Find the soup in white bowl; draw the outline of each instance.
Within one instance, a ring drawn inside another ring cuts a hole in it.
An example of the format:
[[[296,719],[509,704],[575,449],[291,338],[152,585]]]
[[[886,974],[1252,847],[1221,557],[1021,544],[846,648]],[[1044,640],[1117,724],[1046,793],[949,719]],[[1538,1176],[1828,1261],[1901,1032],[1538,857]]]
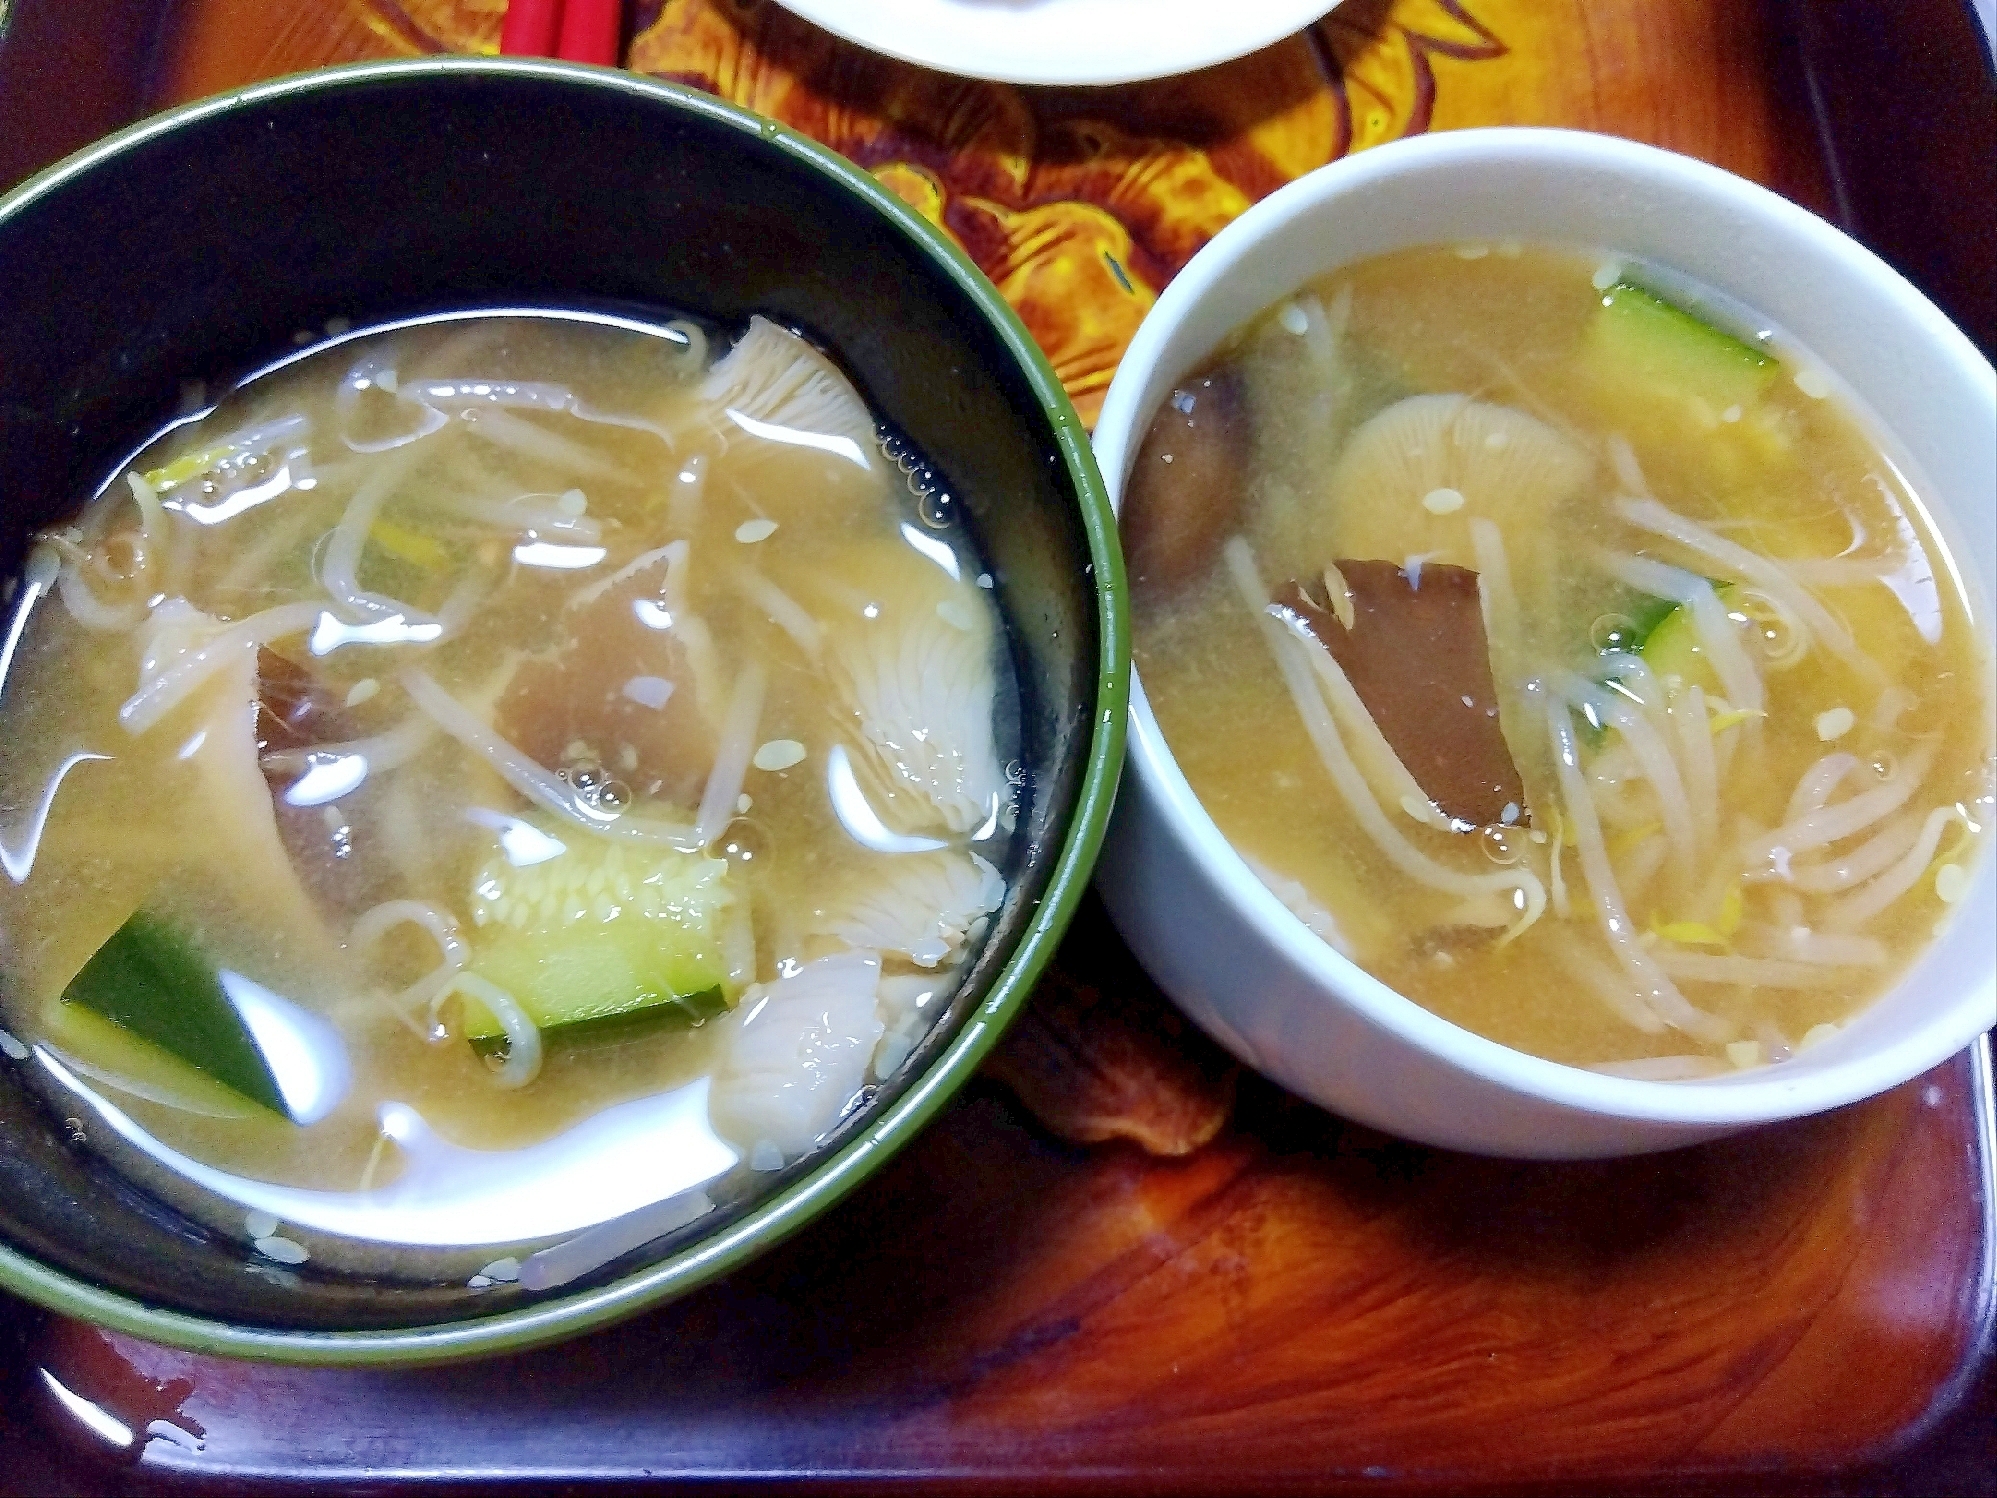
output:
[[[1438,1015],[1522,1051],[1621,1075],[1674,1080],[1787,1060],[1886,989],[1960,902],[1990,819],[1991,748],[1983,634],[1921,501],[1811,355],[1725,315],[1659,269],[1602,255],[1514,241],[1410,248],[1320,278],[1243,329],[1159,408],[1128,477],[1121,517],[1133,577],[1137,659],[1164,736],[1204,806],[1259,877],[1335,948]]]
[[[1725,172],[1624,142],[1552,131],[1477,131],[1404,143],[1325,169],[1265,201],[1217,238],[1168,289],[1119,372],[1096,436],[1137,574],[1139,674],[1125,787],[1099,882],[1121,929],[1167,990],[1236,1052],[1295,1089],[1370,1123],[1445,1145],[1527,1155],[1587,1155],[1655,1148],[1851,1100],[1914,1075],[1990,1023],[1988,936],[1947,911],[1988,909],[1989,656],[1981,607],[1990,585],[1991,372],[1959,332],[1884,266],[1821,221]],[[1227,463],[1188,448],[1187,474],[1235,491],[1218,526],[1144,530],[1136,471],[1204,402],[1236,445]],[[1419,651],[1391,641],[1383,662],[1355,658],[1351,638],[1418,603],[1484,674],[1409,712],[1381,694],[1420,686]],[[1884,580],[1917,547],[1933,576],[1926,621]],[[1475,773],[1454,787],[1436,778],[1451,703]],[[1890,746],[1868,738],[1901,723],[1902,694],[1924,695],[1940,718]],[[1506,447],[1537,459],[1493,491],[1480,471]],[[1268,790],[1228,789],[1241,760],[1260,763]],[[1782,524],[1727,512],[1741,490]],[[1855,491],[1848,503],[1810,501],[1826,484]]]

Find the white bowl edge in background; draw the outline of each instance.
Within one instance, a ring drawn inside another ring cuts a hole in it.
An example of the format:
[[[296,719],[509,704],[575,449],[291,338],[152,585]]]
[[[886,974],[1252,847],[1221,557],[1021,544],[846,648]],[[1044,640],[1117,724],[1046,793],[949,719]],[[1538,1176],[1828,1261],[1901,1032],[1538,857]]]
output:
[[[1334,8],[1339,0],[1233,0],[1220,6],[1196,0],[1024,0],[865,0],[778,0],[790,12],[855,44],[903,61],[961,76],[1024,85],[1102,86],[1164,78],[1239,58],[1300,31]]]
[[[1227,333],[1316,275],[1361,257],[1415,244],[1515,238],[1592,246],[1666,265],[1756,310],[1842,378],[1906,453],[1987,631],[1997,573],[1997,376],[1958,329],[1882,261],[1820,219],[1769,191],[1704,163],[1619,139],[1558,130],[1495,128],[1417,137],[1335,163],[1279,190],[1222,231],[1166,288],[1120,364],[1096,428],[1096,455],[1117,504],[1135,442],[1170,385],[1209,356]],[[1128,764],[1097,881],[1116,924],[1160,985],[1235,1054],[1293,1090],[1361,1121],[1434,1144],[1511,1156],[1578,1157],[1639,1153],[1837,1106],[1888,1089],[1948,1057],[1997,1019],[1997,960],[1990,943],[1997,874],[1987,845],[1958,918],[1895,987],[1833,1039],[1786,1063],[1696,1083],[1644,1083],[1612,1078],[1526,1056],[1447,1023],[1380,983],[1317,939],[1256,879],[1201,808],[1171,756],[1134,671]]]

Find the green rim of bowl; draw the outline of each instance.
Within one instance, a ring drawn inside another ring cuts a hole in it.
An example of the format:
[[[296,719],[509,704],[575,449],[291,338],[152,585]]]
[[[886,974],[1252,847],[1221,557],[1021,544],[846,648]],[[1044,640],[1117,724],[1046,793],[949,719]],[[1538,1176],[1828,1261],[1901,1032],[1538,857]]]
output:
[[[1096,720],[1075,812],[1036,915],[982,1003],[935,1062],[862,1134],[716,1236],[608,1285],[522,1309],[440,1325],[344,1332],[293,1332],[245,1326],[158,1308],[69,1276],[15,1249],[0,1244],[0,1287],[64,1315],[189,1351],[282,1363],[375,1366],[441,1362],[522,1350],[599,1328],[706,1284],[798,1230],[843,1199],[940,1111],[1026,1002],[1085,891],[1105,830],[1123,758],[1130,656],[1127,586],[1113,514],[1084,426],[1048,360],[1009,304],[963,250],[861,168],[782,124],[695,90],[617,70],[539,60],[454,57],[366,63],[299,74],[177,108],[124,129],[48,168],[0,199],[0,225],[36,199],[106,159],[188,123],[293,96],[392,78],[474,76],[534,77],[616,91],[692,113],[760,138],[842,185],[908,238],[978,307],[1022,368],[1049,422],[1077,494],[1093,567],[1100,636]]]

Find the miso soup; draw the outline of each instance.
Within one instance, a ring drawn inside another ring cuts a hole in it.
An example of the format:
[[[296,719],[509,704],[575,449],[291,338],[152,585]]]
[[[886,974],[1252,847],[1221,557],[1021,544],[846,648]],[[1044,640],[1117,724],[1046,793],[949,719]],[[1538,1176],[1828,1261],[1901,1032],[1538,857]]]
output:
[[[339,338],[270,370],[150,442],[72,521],[38,538],[10,616],[0,743],[0,985],[6,1024],[89,1134],[209,1203],[286,1264],[338,1239],[435,1246],[547,1241],[640,1210],[652,1236],[805,1156],[921,1043],[1005,900],[1018,704],[1004,622],[971,536],[834,362],[798,335],[759,317],[740,329],[512,313],[436,320]]]
[[[1479,1035],[1561,1062],[1667,1080],[1780,1061],[1828,1035],[1895,980],[1949,917],[1985,850],[1992,807],[1992,693],[1988,638],[1909,477],[1824,369],[1738,308],[1649,266],[1592,252],[1514,244],[1425,247],[1368,260],[1320,279],[1240,330],[1163,404],[1134,462],[1122,518],[1136,601],[1135,657],[1149,702],[1193,790],[1249,866],[1320,936],[1404,995]]]

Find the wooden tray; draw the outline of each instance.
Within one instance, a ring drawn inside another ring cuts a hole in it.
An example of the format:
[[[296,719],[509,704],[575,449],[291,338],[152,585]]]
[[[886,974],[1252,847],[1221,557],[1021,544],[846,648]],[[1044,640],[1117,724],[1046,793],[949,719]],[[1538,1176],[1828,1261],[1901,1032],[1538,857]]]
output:
[[[1987,1042],[1873,1104],[1642,1162],[1523,1166],[1427,1151],[1344,1124],[1248,1077],[1219,1136],[1182,1158],[1062,1142],[996,1080],[982,1081],[865,1191],[802,1237],[724,1283],[640,1320],[555,1349],[443,1372],[296,1371],[193,1358],[2,1303],[4,1485],[22,1493],[646,1484],[658,1480],[1031,1492],[1997,1492],[1997,1376],[1993,1376],[1993,1110]],[[1351,0],[1305,36],[1196,76],[1115,90],[1036,92],[938,77],[854,52],[761,0],[649,0],[634,15],[629,61],[783,117],[859,160],[963,241],[1023,313],[1089,415],[1135,323],[1177,266],[1245,204],[1323,160],[1413,131],[1501,121],[1606,129],[1706,156],[1864,231],[1989,347],[1997,336],[1987,206],[1997,198],[1988,58],[1955,0],[1738,4],[1725,0]],[[491,50],[499,20],[493,0],[184,0],[161,13],[135,0],[20,0],[0,43],[0,183],[152,106],[315,63],[427,50]],[[994,1075],[1018,1082],[1065,1063],[1087,1090],[1087,1059],[1110,1040],[1149,1055],[1191,1100],[1225,1110],[1229,1069],[1180,1025],[1091,903]],[[76,1416],[77,1398],[137,1434],[122,1447]]]
[[[442,1371],[289,1370],[190,1356],[57,1319],[19,1327],[5,1433],[16,1492],[150,1492],[179,1485],[391,1489],[397,1486],[784,1480],[866,1493],[886,1483],[962,1492],[1991,1492],[1997,1380],[1991,1378],[1992,1120],[1988,1048],[1983,1045],[1874,1103],[1749,1137],[1637,1161],[1562,1166],[1504,1163],[1426,1150],[1343,1123],[1254,1079],[1242,1080],[1233,1123],[1205,1148],[1169,1161],[1122,1142],[1090,1149],[1054,1140],[994,1083],[981,1081],[877,1180],[810,1231],[722,1284],[624,1326],[546,1351]],[[1080,992],[1118,1021],[1173,1025],[1091,901],[1049,986],[1066,1008]],[[50,1381],[147,1438],[119,1447],[83,1421]]]

